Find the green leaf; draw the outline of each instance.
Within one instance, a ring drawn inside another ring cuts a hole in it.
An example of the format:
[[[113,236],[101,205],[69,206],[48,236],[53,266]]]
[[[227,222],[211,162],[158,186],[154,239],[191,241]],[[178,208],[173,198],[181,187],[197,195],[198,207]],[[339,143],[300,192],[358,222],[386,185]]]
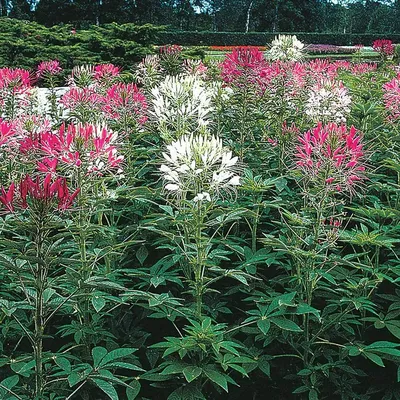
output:
[[[290,320],[284,318],[276,317],[272,317],[271,320],[273,323],[282,329],[291,331],[296,332],[302,332],[302,329],[294,322]]]
[[[213,382],[219,386],[227,392],[228,392],[228,389],[227,380],[224,375],[217,371],[213,369],[207,368],[208,369],[204,369],[204,372],[207,377]]]
[[[96,311],[96,312],[100,312],[104,307],[106,304],[104,297],[96,295],[92,297],[91,301],[93,306]]]
[[[117,349],[113,350],[106,355],[102,359],[99,365],[104,366],[109,363],[113,361],[130,355],[134,353],[137,349],[135,348],[119,348],[121,349]]]
[[[143,265],[149,254],[147,249],[146,246],[142,245],[136,253],[136,257],[141,265]]]
[[[18,384],[19,380],[19,376],[17,375],[13,375],[13,376],[6,378],[1,382],[2,387],[0,387],[0,394],[2,394],[3,396],[8,392],[3,388],[11,389]]]
[[[81,379],[82,379],[80,374],[74,371],[72,371],[68,377],[68,382],[70,386],[71,387],[75,386],[77,383],[81,381]]]
[[[386,367],[385,366],[381,357],[380,357],[374,353],[369,352],[365,351],[362,353],[369,359],[379,366],[384,367]]]
[[[195,366],[191,366],[184,368],[183,373],[188,383],[189,382],[190,383],[191,382],[200,376],[202,372],[202,368]]]
[[[318,400],[318,394],[316,390],[315,389],[311,389],[309,393],[308,399],[311,400]]]
[[[69,360],[67,358],[63,357],[56,356],[54,360],[55,360],[56,365],[58,365],[62,370],[68,372],[68,374],[71,370],[71,364]]]
[[[266,319],[260,319],[257,321],[257,325],[258,327],[265,336],[268,332],[270,328],[270,321]]]
[[[127,400],[134,400],[140,392],[141,388],[141,385],[139,381],[135,379],[130,383],[128,388],[126,390]]]
[[[100,363],[107,354],[108,353],[106,349],[102,347],[94,347],[92,350],[92,355],[94,363],[94,367],[97,368],[100,364]]]
[[[388,328],[389,332],[397,338],[400,339],[400,328],[397,324],[398,321],[392,321],[397,323],[395,324],[390,321],[388,321],[385,323],[387,330]]]
[[[117,393],[113,385],[110,383],[104,380],[96,378],[93,378],[92,380],[108,397],[113,400],[119,400],[118,394]]]
[[[270,377],[270,366],[269,359],[265,356],[263,356],[259,358],[258,362],[258,366],[261,371],[266,375],[269,377]]]

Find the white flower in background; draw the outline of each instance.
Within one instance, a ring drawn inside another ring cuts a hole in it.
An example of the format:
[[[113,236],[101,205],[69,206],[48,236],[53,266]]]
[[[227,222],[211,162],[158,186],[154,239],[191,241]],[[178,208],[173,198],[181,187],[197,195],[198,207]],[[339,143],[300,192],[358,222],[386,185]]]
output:
[[[158,86],[152,89],[152,108],[151,113],[154,121],[158,126],[162,135],[166,139],[179,137],[189,132],[203,131],[211,122],[211,116],[215,109],[212,100],[214,95],[214,91],[208,88],[202,80],[195,76],[167,76],[163,82]]]
[[[95,68],[93,65],[83,65],[79,66],[76,66],[72,69],[71,74],[68,78],[67,82],[69,86],[86,87],[92,86],[94,82]]]
[[[135,78],[136,82],[148,88],[152,88],[160,81],[162,74],[163,70],[160,63],[160,57],[157,55],[147,55],[138,65],[136,69]]]
[[[235,193],[236,186],[240,185],[240,178],[239,174],[241,170],[238,161],[238,157],[234,157],[231,151],[223,146],[222,140],[214,136],[196,135],[186,135],[167,146],[167,151],[163,153],[164,161],[160,168],[164,182],[164,189],[168,192],[179,197],[197,202],[214,200],[223,194]]]
[[[341,81],[327,80],[322,80],[309,90],[308,97],[305,103],[305,114],[314,122],[321,122],[325,123],[329,122],[342,123],[346,123],[346,118],[350,112],[351,98],[346,87],[345,88]]]
[[[292,61],[297,61],[301,59],[303,55],[304,44],[294,35],[280,35],[274,39],[271,44],[271,47],[268,54],[271,60]]]
[[[191,75],[200,77],[204,77],[206,74],[208,69],[203,63],[201,60],[185,59],[183,63],[183,67],[184,71],[187,75]]]

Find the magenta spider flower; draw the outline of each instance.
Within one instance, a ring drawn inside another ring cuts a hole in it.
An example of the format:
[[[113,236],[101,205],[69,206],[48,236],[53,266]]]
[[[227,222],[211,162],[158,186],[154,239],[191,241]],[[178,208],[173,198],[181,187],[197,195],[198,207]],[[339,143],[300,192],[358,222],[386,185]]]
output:
[[[159,48],[159,51],[161,55],[174,56],[179,56],[181,53],[183,49],[181,46],[177,45],[166,45]]]
[[[37,72],[37,76],[39,77],[43,77],[47,75],[55,75],[59,74],[62,70],[62,69],[58,60],[52,60],[50,61],[43,61],[38,65]]]
[[[146,98],[142,91],[134,84],[129,84],[119,83],[111,86],[107,91],[106,96],[104,96],[103,101],[102,110],[108,118],[120,120],[123,117],[129,116],[134,119],[141,125],[145,123],[147,119],[146,112],[148,107]]]
[[[398,121],[400,117],[400,74],[395,78],[394,78],[389,82],[383,85],[383,92],[384,90],[383,99],[384,103],[388,116],[388,120],[392,122]]]
[[[394,46],[391,40],[385,39],[378,39],[373,42],[373,49],[379,53],[383,56],[390,56],[394,54],[394,50],[395,50]]]
[[[74,200],[80,192],[80,188],[78,188],[71,194],[69,191],[65,178],[61,177],[57,177],[53,179],[52,174],[47,174],[42,183],[39,177],[33,179],[28,175],[21,181],[19,186],[20,190],[21,204],[22,208],[29,208],[28,199],[49,203],[53,201],[57,201],[59,210],[65,210],[72,206]]]
[[[310,182],[315,186],[323,190],[334,191],[346,191],[353,194],[357,185],[365,179],[364,173],[365,167],[363,163],[364,159],[363,145],[360,136],[354,126],[348,128],[344,125],[338,125],[334,123],[330,123],[324,126],[320,123],[313,129],[308,131],[298,137],[298,143],[295,156],[296,164],[305,179]]]
[[[94,79],[97,81],[101,81],[105,80],[106,81],[110,79],[114,78],[120,75],[121,69],[121,68],[110,63],[108,64],[104,64],[96,65],[94,69]]]
[[[10,187],[6,191],[4,187],[1,188],[0,202],[4,205],[9,212],[13,212],[14,210],[14,206],[13,204],[14,200],[15,188],[15,184],[11,183]]]

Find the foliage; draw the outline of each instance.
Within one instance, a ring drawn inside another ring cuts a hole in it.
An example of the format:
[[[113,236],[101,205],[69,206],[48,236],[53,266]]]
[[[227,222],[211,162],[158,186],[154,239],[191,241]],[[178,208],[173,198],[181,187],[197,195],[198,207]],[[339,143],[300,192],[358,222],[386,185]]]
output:
[[[17,66],[25,68],[35,68],[41,60],[57,59],[63,64],[64,68],[69,69],[78,64],[91,63],[112,62],[127,67],[140,60],[143,56],[152,52],[151,45],[155,40],[156,34],[164,28],[149,25],[137,26],[132,24],[120,25],[112,24],[100,27],[92,26],[89,30],[76,31],[72,25],[56,26],[47,28],[34,22],[19,21],[14,19],[2,18],[0,22],[1,33],[0,64],[8,66]]]

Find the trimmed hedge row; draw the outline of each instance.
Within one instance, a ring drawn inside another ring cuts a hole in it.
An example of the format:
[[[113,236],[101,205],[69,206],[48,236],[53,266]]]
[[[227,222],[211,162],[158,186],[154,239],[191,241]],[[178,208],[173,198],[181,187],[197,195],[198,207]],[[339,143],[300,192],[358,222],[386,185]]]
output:
[[[242,46],[240,45],[262,46],[272,41],[277,35],[277,33],[256,32],[245,33],[235,32],[217,32],[175,31],[165,31],[158,33],[158,44],[162,45],[167,44],[177,44],[189,46],[195,45],[200,46]],[[281,34],[294,34],[303,42],[309,44],[318,44],[347,45],[361,44],[366,45],[371,45],[374,40],[381,38],[390,39],[396,43],[400,43],[400,34],[390,34],[386,35],[378,34],[353,34],[331,33],[310,33],[298,32],[286,33],[282,32]]]

